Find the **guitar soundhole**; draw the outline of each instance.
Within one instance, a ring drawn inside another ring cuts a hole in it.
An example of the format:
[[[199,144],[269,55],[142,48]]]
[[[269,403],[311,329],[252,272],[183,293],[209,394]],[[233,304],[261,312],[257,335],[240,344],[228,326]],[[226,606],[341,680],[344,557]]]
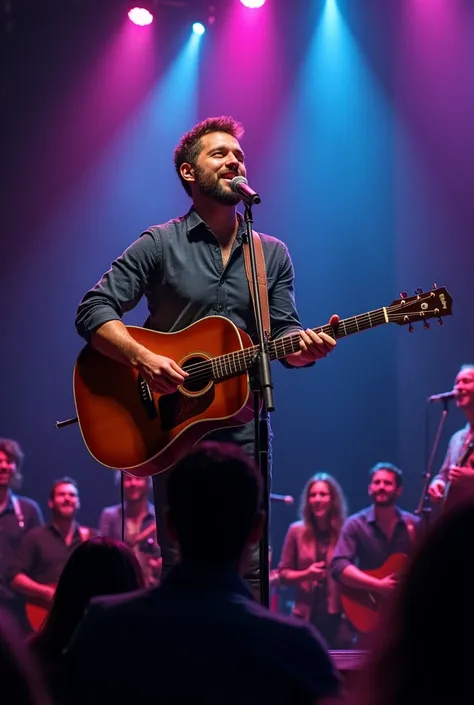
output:
[[[203,357],[197,355],[188,359],[182,366],[183,369],[190,372],[190,377],[186,379],[186,380],[182,386],[185,390],[191,393],[197,393],[208,386],[212,379],[212,367],[210,361]]]

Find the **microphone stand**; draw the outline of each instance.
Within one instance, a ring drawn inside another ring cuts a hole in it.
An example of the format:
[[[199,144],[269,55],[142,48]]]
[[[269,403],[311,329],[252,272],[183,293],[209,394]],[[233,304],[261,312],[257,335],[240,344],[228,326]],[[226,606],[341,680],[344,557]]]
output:
[[[268,344],[264,331],[258,283],[255,249],[252,232],[253,224],[252,201],[241,194],[245,207],[244,220],[246,224],[246,239],[248,243],[252,275],[253,295],[259,351],[256,361],[257,373],[253,378],[255,445],[255,459],[262,477],[262,509],[264,513],[264,525],[260,542],[259,569],[261,603],[265,606],[270,607],[269,562],[269,523],[270,501],[269,452],[268,425],[268,413],[274,411],[273,384],[271,374]]]
[[[439,421],[437,430],[427,465],[426,471],[423,475],[424,481],[422,491],[418,505],[415,511],[416,515],[424,517],[427,524],[432,511],[427,493],[430,482],[431,482],[433,466],[446,420],[448,415],[448,407],[449,399],[442,399],[443,406],[443,410]]]

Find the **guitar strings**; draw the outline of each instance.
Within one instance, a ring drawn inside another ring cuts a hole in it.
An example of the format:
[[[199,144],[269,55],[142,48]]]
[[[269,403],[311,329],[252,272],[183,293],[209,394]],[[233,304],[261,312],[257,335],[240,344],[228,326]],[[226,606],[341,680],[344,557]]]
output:
[[[250,358],[257,354],[259,345],[234,351],[217,357],[210,360],[206,360],[192,365],[185,370],[190,374],[186,381],[200,381],[213,376],[214,372],[213,365],[225,372],[228,365],[232,366],[232,364],[238,365],[248,361],[246,358]],[[390,312],[392,321],[403,321],[408,315],[401,305],[396,305],[387,307],[387,312]],[[344,325],[352,326],[357,318],[373,315],[374,320],[384,318],[384,312],[378,309],[373,311],[346,319],[344,321],[353,321],[353,324],[347,323]],[[269,341],[270,344],[283,345],[288,344],[296,335],[289,336]],[[419,320],[426,320],[429,314],[435,317],[435,309],[425,311],[423,316]],[[233,376],[237,371],[230,370],[228,376]],[[398,309],[402,309],[404,313],[392,313]],[[329,324],[324,325],[319,330],[326,328]]]

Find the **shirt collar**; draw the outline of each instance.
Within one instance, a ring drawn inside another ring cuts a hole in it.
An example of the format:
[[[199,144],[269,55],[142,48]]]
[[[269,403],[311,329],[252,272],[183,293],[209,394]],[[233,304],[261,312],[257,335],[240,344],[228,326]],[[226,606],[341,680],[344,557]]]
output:
[[[203,234],[207,234],[214,240],[215,240],[214,236],[205,222],[199,215],[193,205],[185,217],[187,228],[188,239],[193,240],[198,240]],[[246,232],[246,225],[243,217],[241,213],[237,212],[238,223],[237,240],[241,245]]]
[[[54,524],[53,521],[46,525],[50,532],[54,534],[64,540],[64,537]],[[79,532],[79,525],[76,521],[75,523],[73,536],[73,540],[76,536],[80,535]]]
[[[365,513],[366,521],[369,523],[376,524],[375,506],[372,504],[366,509]],[[395,505],[395,509],[400,522],[400,520],[404,521],[403,516],[402,510],[401,510]]]

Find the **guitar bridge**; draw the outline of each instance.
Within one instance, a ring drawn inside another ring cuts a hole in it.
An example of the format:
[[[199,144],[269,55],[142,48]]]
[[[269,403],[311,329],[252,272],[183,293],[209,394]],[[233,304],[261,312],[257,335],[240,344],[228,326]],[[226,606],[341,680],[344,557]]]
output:
[[[158,416],[151,391],[148,384],[145,381],[141,375],[139,375],[138,380],[138,391],[143,405],[146,413],[149,419],[152,420]]]

